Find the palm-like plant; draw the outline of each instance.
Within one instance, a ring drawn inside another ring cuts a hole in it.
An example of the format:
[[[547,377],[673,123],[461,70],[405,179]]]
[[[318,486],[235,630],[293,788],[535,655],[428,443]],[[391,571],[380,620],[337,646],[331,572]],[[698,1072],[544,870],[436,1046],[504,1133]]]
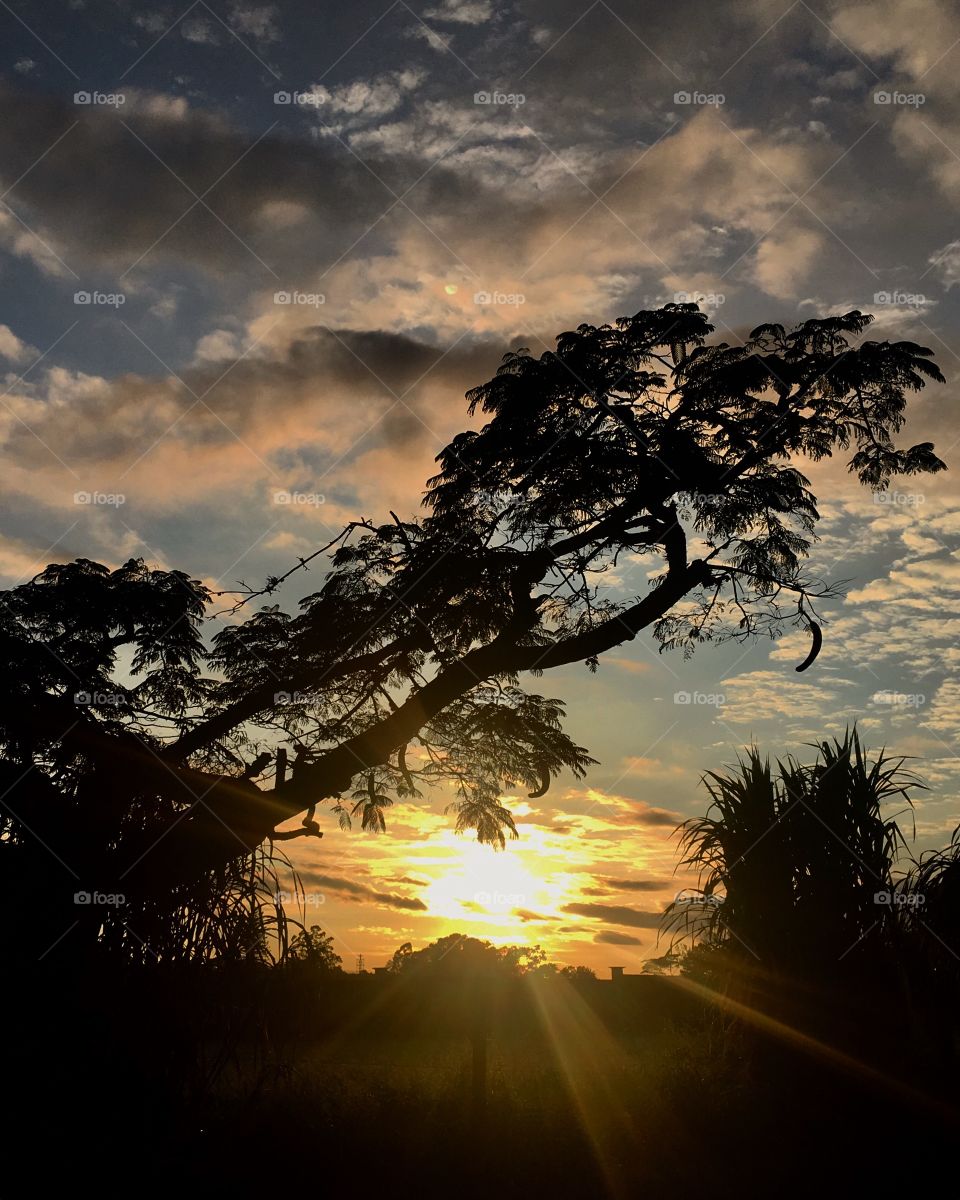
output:
[[[700,892],[690,898],[679,897],[667,910],[666,924],[681,938],[702,938],[717,944],[734,943],[769,970],[814,977],[881,962],[896,933],[898,906],[890,900],[898,893],[892,870],[905,843],[896,814],[888,815],[885,806],[898,799],[912,807],[910,792],[924,786],[914,774],[903,769],[904,759],[888,757],[883,750],[871,760],[854,729],[841,739],[816,743],[816,760],[804,765],[791,756],[777,763],[776,772],[754,747],[731,774],[710,772],[703,778],[712,802],[706,816],[686,821],[681,827],[682,866],[698,869]]]
[[[902,881],[900,893],[902,919],[927,981],[934,983],[939,993],[954,991],[960,976],[960,825],[953,832],[948,847],[920,854]]]

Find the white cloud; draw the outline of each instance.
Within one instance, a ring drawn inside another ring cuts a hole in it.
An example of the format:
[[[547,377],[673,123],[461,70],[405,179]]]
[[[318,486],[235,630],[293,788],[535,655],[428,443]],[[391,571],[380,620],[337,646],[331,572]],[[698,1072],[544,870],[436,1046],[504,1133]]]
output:
[[[481,25],[490,19],[493,13],[493,6],[490,0],[444,0],[439,6],[424,11],[423,16],[427,19],[431,19],[449,23],[456,23],[470,25]]]
[[[793,722],[800,719],[823,719],[834,713],[849,694],[842,691],[854,687],[850,680],[821,677],[819,682],[809,682],[776,670],[757,670],[724,679],[719,688],[726,698],[721,713],[722,720],[728,723],[755,725],[779,718]]]
[[[278,12],[275,4],[259,6],[235,2],[230,9],[230,24],[241,33],[249,36],[260,42],[277,42],[281,36],[277,22]]]
[[[810,275],[817,257],[823,248],[825,238],[816,231],[800,228],[781,230],[763,239],[757,250],[753,274],[756,282],[768,294],[778,298],[792,298],[802,294],[803,284]]]
[[[369,80],[361,79],[330,89],[320,84],[314,85],[310,90],[318,107],[317,111],[322,118],[328,113],[364,121],[376,120],[396,110],[410,93],[418,87],[425,77],[422,71],[410,69],[390,72]]]
[[[198,17],[184,20],[180,24],[180,32],[184,40],[196,44],[216,45],[219,41],[217,31],[211,21]]]
[[[234,361],[242,354],[242,346],[236,333],[228,330],[218,329],[200,338],[195,349],[194,358],[194,363]]]
[[[960,240],[955,240],[936,251],[929,257],[928,261],[938,272],[948,290],[960,281]]]
[[[37,351],[22,340],[5,324],[0,324],[0,356],[12,363],[19,364],[36,355]]]
[[[893,58],[899,68],[917,78],[929,71],[944,55],[944,51],[960,38],[960,22],[956,5],[949,0],[866,0],[866,2],[841,4],[833,16],[831,27],[836,36],[862,55],[879,60]]]

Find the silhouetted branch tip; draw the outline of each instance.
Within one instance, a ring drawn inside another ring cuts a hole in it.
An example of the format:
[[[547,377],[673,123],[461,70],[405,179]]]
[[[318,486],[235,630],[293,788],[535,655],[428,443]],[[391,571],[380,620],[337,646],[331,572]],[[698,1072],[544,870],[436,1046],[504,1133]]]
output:
[[[798,672],[804,672],[811,666],[818,656],[822,647],[823,637],[820,625],[813,621],[809,621],[809,629],[812,636],[812,643],[810,651],[804,661],[794,669]]]

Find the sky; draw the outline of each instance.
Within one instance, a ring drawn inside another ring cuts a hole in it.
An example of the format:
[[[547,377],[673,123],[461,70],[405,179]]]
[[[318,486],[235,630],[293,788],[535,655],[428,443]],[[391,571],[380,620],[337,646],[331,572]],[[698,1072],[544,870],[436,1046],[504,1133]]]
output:
[[[392,811],[387,835],[342,834],[331,820],[323,842],[295,848],[309,919],[331,932],[347,966],[381,964],[402,941],[421,944],[455,930],[501,942],[540,943],[557,961],[637,970],[656,953],[658,915],[689,878],[676,874],[676,822],[705,809],[701,772],[731,763],[749,742],[781,756],[857,722],[868,744],[912,756],[930,788],[916,806],[917,847],[944,844],[960,817],[960,477],[957,473],[960,292],[960,9],[946,0],[752,0],[655,4],[577,0],[354,0],[350,4],[89,0],[0,0],[0,441],[0,587],[15,587],[51,562],[87,557],[115,566],[134,555],[227,589],[282,573],[353,518],[415,513],[436,452],[468,422],[463,392],[489,378],[508,348],[544,352],[562,330],[697,298],[728,342],[765,320],[788,324],[857,307],[876,316],[871,337],[908,338],[932,348],[948,380],[910,399],[908,442],[932,439],[950,471],[900,482],[881,500],[858,488],[838,461],[808,469],[822,516],[812,567],[824,580],[848,580],[846,595],[823,606],[825,647],[813,670],[797,676],[807,638],[707,647],[687,662],[642,637],[604,659],[598,674],[567,667],[536,683],[568,703],[567,731],[601,761],[582,782],[561,778],[542,800],[514,799],[520,837],[501,855],[454,834],[443,794]],[[317,584],[298,575],[277,598],[288,609]],[[636,595],[647,581],[627,565],[611,586]]]

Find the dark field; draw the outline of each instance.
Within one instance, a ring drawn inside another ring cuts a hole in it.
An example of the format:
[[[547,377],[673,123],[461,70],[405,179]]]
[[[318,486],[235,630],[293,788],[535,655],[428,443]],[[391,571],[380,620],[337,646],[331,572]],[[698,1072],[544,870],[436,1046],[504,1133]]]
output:
[[[542,1190],[574,1197],[833,1194],[909,1182],[923,1161],[948,1154],[957,1133],[947,1061],[932,1069],[930,1051],[896,1057],[878,1029],[877,1055],[887,1060],[884,1076],[815,1050],[813,1043],[765,1031],[713,1002],[694,1001],[676,981],[643,978],[616,984],[521,980],[483,995],[490,1033],[483,1039],[462,988],[424,991],[383,978],[344,976],[332,986],[226,1006],[211,992],[206,997],[208,1024],[201,1044],[177,1028],[176,993],[184,1014],[200,989],[169,978],[125,993],[142,1015],[133,1023],[87,1001],[64,1007],[58,1020],[36,1005],[37,1026],[8,1054],[8,1135],[28,1139],[38,1126],[55,1132],[56,1151],[39,1160],[37,1181],[89,1186],[103,1194],[227,1188],[240,1195],[293,1191],[367,1196],[529,1196]],[[927,1094],[911,1091],[911,1078],[924,1075]],[[860,1040],[868,1042],[869,1013],[864,1014]],[[168,1014],[165,1034],[156,1020],[161,1009]],[[475,1055],[487,1048],[485,1074]]]

